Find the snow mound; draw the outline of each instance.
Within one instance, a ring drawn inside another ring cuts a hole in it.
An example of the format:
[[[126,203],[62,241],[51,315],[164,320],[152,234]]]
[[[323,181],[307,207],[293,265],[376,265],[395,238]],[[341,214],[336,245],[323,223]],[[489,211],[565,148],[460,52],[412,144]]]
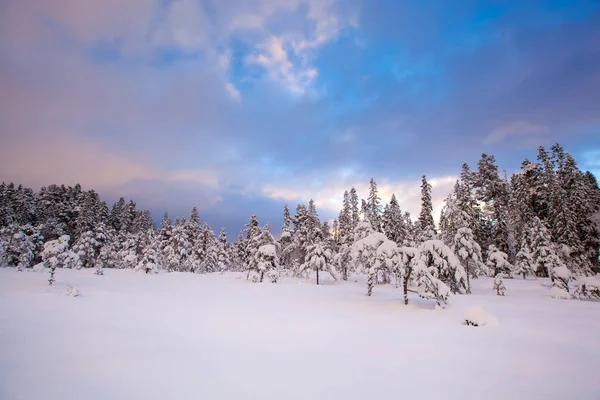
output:
[[[43,262],[41,262],[33,266],[32,271],[34,272],[41,273],[45,272],[45,268],[46,269]]]
[[[76,287],[69,287],[67,291],[65,293],[66,296],[73,297],[78,297],[80,294],[79,289]]]
[[[466,309],[463,315],[464,320],[466,325],[473,326],[493,326],[498,325],[498,320],[493,316],[485,311],[479,306],[473,306]]]
[[[558,287],[552,287],[550,291],[550,295],[552,298],[561,299],[572,299],[572,295],[563,289],[562,289]]]

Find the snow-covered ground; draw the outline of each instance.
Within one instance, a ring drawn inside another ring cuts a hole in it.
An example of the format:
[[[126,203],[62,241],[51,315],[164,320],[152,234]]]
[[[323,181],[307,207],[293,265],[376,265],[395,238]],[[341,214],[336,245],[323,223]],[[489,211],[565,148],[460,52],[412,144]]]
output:
[[[404,306],[400,289],[377,286],[369,299],[364,282],[327,282],[323,285],[287,278],[276,284],[247,282],[237,273],[202,275],[183,273],[148,275],[131,271],[105,269],[102,277],[90,271],[57,270],[55,285],[48,286],[48,273],[23,272],[0,268],[0,399],[279,399],[600,399],[600,302],[552,299],[542,280],[505,280],[507,297],[495,296],[492,278],[474,279],[474,295],[451,297],[447,310],[433,309],[434,302],[411,297],[412,306]],[[486,327],[468,327],[462,324],[466,308],[478,305],[498,321]],[[79,297],[66,296],[69,286],[78,286]]]

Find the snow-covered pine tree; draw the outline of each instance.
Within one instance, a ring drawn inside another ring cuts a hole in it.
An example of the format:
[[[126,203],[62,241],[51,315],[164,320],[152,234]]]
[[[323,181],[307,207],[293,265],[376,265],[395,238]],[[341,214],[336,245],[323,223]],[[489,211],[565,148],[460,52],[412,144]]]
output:
[[[505,253],[509,253],[512,245],[509,245],[508,206],[509,198],[509,190],[508,183],[504,180],[500,178],[494,156],[483,153],[478,163],[478,169],[474,176],[474,187],[476,199],[481,209],[481,216],[476,234],[476,238],[478,242],[484,248],[488,248],[490,244],[493,244]]]
[[[171,243],[175,253],[174,258],[170,260],[169,265],[171,270],[180,271],[186,271],[188,272],[192,270],[192,251],[193,253],[192,245],[188,239],[188,230],[186,229],[188,224],[185,218],[182,218],[179,224],[175,225],[172,230]]]
[[[534,217],[530,223],[530,228],[529,235],[531,239],[531,246],[535,270],[538,275],[544,277],[550,277],[550,270],[557,267],[562,264],[559,259],[554,246],[551,240],[550,234],[544,224],[538,217]]]
[[[525,235],[521,241],[520,248],[517,254],[514,269],[514,273],[517,274],[522,275],[523,279],[526,279],[526,276],[535,276],[535,266],[531,249],[529,243],[527,239],[527,235]]]
[[[503,279],[504,275],[503,273],[499,273],[495,275],[494,280],[494,290],[496,290],[496,294],[499,296],[505,296],[506,288]]]
[[[377,280],[389,283],[389,277],[394,276],[396,285],[397,288],[402,281],[405,274],[405,270],[401,254],[397,245],[394,241],[388,240],[382,243],[377,249],[376,254],[376,261],[374,267],[375,272],[379,275]]]
[[[460,193],[462,189],[460,183],[457,181],[452,192],[447,197],[441,212],[440,221],[440,228],[441,238],[447,245],[451,246],[459,229],[463,228],[467,228],[471,226],[473,221],[468,213],[463,208],[459,199]]]
[[[96,269],[95,274],[98,275],[104,275],[104,268],[109,266],[110,252],[110,248],[107,244],[100,249],[99,254],[96,261]]]
[[[372,177],[369,184],[369,194],[367,198],[366,205],[366,212],[365,214],[369,219],[372,225],[374,231],[378,232],[382,232],[381,215],[382,211],[381,206],[381,199],[378,194],[377,184]]]
[[[460,293],[463,294],[467,292],[467,278],[465,270],[460,261],[451,249],[440,240],[428,240],[419,246],[420,261],[423,262],[432,276],[446,283],[454,294]]]
[[[141,259],[137,266],[137,270],[143,270],[146,274],[151,273],[158,273],[161,265],[160,248],[160,243],[157,238],[153,230],[147,230],[147,236],[145,242],[146,244],[143,250],[143,254]]]
[[[215,244],[216,248],[217,258],[217,268],[221,273],[229,270],[231,262],[230,263],[229,255],[227,249],[227,239],[225,229],[226,228],[222,227],[216,242]]]
[[[340,244],[339,230],[338,221],[337,219],[334,219],[332,225],[331,232],[332,230],[332,238],[335,244],[338,245]]]
[[[438,278],[438,268],[432,264],[432,260],[429,241],[423,243],[417,251],[417,255],[412,259],[410,272],[407,275],[412,283],[415,292],[422,298],[436,300],[436,307],[444,308],[448,301],[450,294],[450,289],[443,281]],[[407,298],[405,292],[405,303],[407,303]],[[444,243],[440,241],[438,243]]]
[[[66,263],[69,256],[69,249],[68,247],[70,238],[68,235],[64,235],[55,240],[47,241],[44,245],[44,249],[41,255],[43,261],[44,267],[50,269],[49,285],[52,285],[55,281],[54,277],[56,268],[62,268]]]
[[[492,277],[502,273],[503,277],[512,277],[512,272],[514,268],[508,260],[508,255],[493,245],[490,245],[488,251],[487,262],[486,264]]]
[[[353,186],[350,191],[350,195],[351,217],[351,228],[350,232],[352,232],[353,233],[360,219],[359,214],[360,209],[359,208],[359,200],[356,189]]]
[[[418,221],[419,221],[419,227],[422,241],[434,239],[437,233],[435,228],[435,224],[433,218],[433,208],[431,194],[432,186],[428,183],[425,175],[423,175],[421,181],[421,209]]]
[[[95,261],[97,256],[96,251],[98,244],[96,241],[94,231],[90,230],[85,232],[80,235],[78,240],[73,244],[73,249],[79,256],[82,267],[87,268],[91,268],[95,267]]]
[[[293,252],[294,248],[293,243],[293,233],[291,225],[292,220],[287,203],[284,207],[283,218],[282,232],[279,241],[281,252],[279,261],[282,268],[288,271],[292,269]]]
[[[198,243],[198,251],[200,263],[200,271],[206,273],[211,273],[219,270],[218,259],[219,258],[217,241],[214,232],[206,222],[202,226]]]
[[[334,280],[337,280],[337,276],[333,267],[334,263],[334,256],[331,250],[323,240],[318,239],[308,246],[307,253],[307,260],[304,267],[304,270],[314,270],[316,273],[316,284],[319,285],[319,271],[328,272],[332,276]]]
[[[338,218],[339,240],[339,244],[344,244],[348,243],[352,241],[353,233],[353,221],[352,206],[349,192],[345,190],[343,197],[342,210],[341,210]]]
[[[257,216],[253,214],[250,218],[249,222],[245,225],[246,227],[244,231],[245,235],[245,239],[243,242],[243,252],[242,259],[245,265],[245,269],[249,271],[251,269],[250,267],[253,262],[254,258],[259,246],[256,246],[256,242],[254,239],[255,236],[259,234],[261,230],[258,221]]]
[[[270,231],[269,225],[265,223],[265,227],[260,228],[251,235],[251,240],[247,247],[247,251],[251,260],[248,266],[247,273],[247,280],[251,277],[254,282],[263,282],[265,276],[273,283],[277,282],[279,275],[279,265],[277,244]]]
[[[478,275],[482,267],[483,261],[480,245],[475,240],[472,230],[467,227],[462,227],[457,230],[453,242],[452,250],[458,257],[465,269],[466,275],[466,282],[467,286],[466,291],[467,295],[471,293],[470,282],[470,274]]]
[[[351,264],[352,262],[352,247],[349,243],[345,243],[340,246],[338,252],[334,256],[334,261],[336,265],[336,269],[340,272],[342,280],[348,280],[350,270],[353,268]]]
[[[352,247],[352,259],[357,268],[357,272],[361,272],[366,273],[368,277],[367,288],[367,295],[370,296],[372,292],[372,289],[376,283],[377,273],[376,264],[380,266],[382,265],[377,263],[377,250],[381,244],[389,240],[383,233],[372,231],[372,227],[367,219],[362,221],[356,229],[360,233],[355,234],[355,242]],[[369,230],[372,232],[365,237],[359,238],[361,231],[367,232]],[[367,231],[366,226],[370,227]]]
[[[389,239],[399,245],[403,245],[406,239],[407,235],[405,223],[401,209],[394,193],[392,195],[390,202],[385,206],[382,218],[382,225],[383,231]]]

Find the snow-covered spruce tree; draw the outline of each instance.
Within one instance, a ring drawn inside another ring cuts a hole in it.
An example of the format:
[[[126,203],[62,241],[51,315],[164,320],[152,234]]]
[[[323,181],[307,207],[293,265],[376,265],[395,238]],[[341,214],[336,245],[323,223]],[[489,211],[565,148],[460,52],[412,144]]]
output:
[[[143,249],[141,259],[136,268],[138,271],[141,270],[147,274],[152,272],[153,273],[158,273],[162,264],[160,254],[160,243],[153,230],[149,230],[146,234],[147,236],[144,242],[146,243]]]
[[[352,245],[347,243],[343,243],[340,247],[338,251],[334,256],[334,261],[336,265],[336,269],[340,272],[342,280],[347,280],[349,276],[349,272],[353,269],[352,264]]]
[[[224,226],[222,227],[216,242],[215,245],[216,249],[217,263],[217,268],[221,273],[229,270],[231,261],[230,263],[229,255],[227,249],[227,239]]]
[[[264,227],[260,228],[251,235],[251,240],[247,247],[247,251],[251,259],[247,271],[247,280],[251,277],[254,282],[263,282],[266,275],[272,283],[276,283],[279,275],[279,264],[277,244],[270,231],[270,227],[267,223]]]
[[[110,254],[110,250],[109,246],[103,246],[100,250],[98,257],[96,261],[96,269],[95,274],[100,276],[104,275],[104,268],[109,266]]]
[[[360,219],[359,216],[359,200],[356,189],[352,187],[349,194],[350,195],[351,215],[351,228],[350,232],[354,233],[354,230],[358,224]]]
[[[87,268],[92,268],[95,266],[96,254],[96,249],[98,245],[95,239],[95,233],[91,230],[82,233],[77,241],[73,244],[73,251],[77,252],[81,261],[82,267]]]
[[[279,243],[281,250],[280,261],[281,267],[285,270],[289,271],[292,265],[293,237],[291,224],[292,218],[288,207],[286,203],[283,212],[283,219],[282,232],[280,236]]]
[[[398,245],[403,245],[406,239],[407,235],[405,223],[401,209],[394,193],[392,195],[390,202],[385,206],[382,218],[382,225],[383,231],[389,239],[393,241]]]
[[[538,217],[534,217],[530,223],[530,228],[529,233],[531,240],[531,246],[533,253],[533,260],[536,272],[539,276],[546,277],[550,277],[550,270],[562,264],[555,251],[555,247],[551,241],[550,235],[547,229]]]
[[[467,295],[471,293],[470,284],[470,274],[478,275],[482,267],[483,262],[480,245],[475,240],[472,230],[466,226],[458,229],[453,241],[452,251],[456,254],[464,267],[466,272],[466,282],[467,286],[466,291]]]
[[[21,225],[13,224],[8,227],[2,229],[3,233],[0,233],[0,241],[4,240],[4,246],[0,245],[0,252],[4,253],[5,265],[15,265],[18,272],[30,267],[34,259],[38,256],[39,252],[43,247],[43,239],[39,233],[39,229],[29,224]]]
[[[440,228],[441,238],[447,245],[451,246],[459,229],[464,228],[469,228],[473,222],[470,215],[464,210],[459,198],[462,188],[459,182],[457,181],[452,192],[447,197],[441,212],[440,221]]]
[[[219,271],[218,257],[219,259],[217,241],[214,232],[206,222],[202,226],[199,242],[200,250],[199,252],[200,256],[200,269],[204,272],[210,273]]]
[[[363,259],[360,257],[356,257],[355,251],[358,247],[355,247],[356,243],[374,233],[371,223],[366,219],[362,219],[357,225],[354,230],[354,239],[350,250],[352,262],[348,266],[354,267],[352,272],[360,273],[361,272],[366,271]]]
[[[341,210],[338,218],[339,240],[340,245],[346,244],[352,242],[353,234],[353,224],[352,209],[352,205],[350,201],[350,195],[348,191],[345,191],[343,197],[342,210]]]
[[[396,287],[398,287],[402,281],[405,274],[405,270],[401,254],[397,245],[394,241],[388,240],[382,243],[377,249],[376,254],[376,261],[374,267],[375,273],[378,273],[377,281],[389,282],[389,277],[394,276]]]
[[[501,179],[499,175],[494,156],[483,153],[478,163],[478,169],[473,176],[473,185],[477,202],[480,206],[481,212],[478,226],[475,232],[478,243],[484,248],[488,248],[490,244],[493,244],[505,253],[509,253],[513,246],[510,242],[509,237],[508,211],[509,195],[509,188],[506,180]]]
[[[367,216],[372,225],[374,231],[378,232],[382,232],[381,215],[381,199],[378,194],[378,190],[377,185],[373,178],[371,177],[369,187],[369,193],[368,197],[366,201],[366,211],[365,216]]]
[[[355,265],[357,266],[358,272],[366,273],[368,277],[367,286],[367,295],[370,296],[372,292],[372,289],[377,282],[377,267],[381,267],[383,265],[377,263],[377,250],[381,244],[388,240],[384,233],[377,232],[373,232],[367,236],[356,241],[352,247],[352,258]],[[358,225],[357,230],[361,229],[361,224]]]
[[[490,245],[488,251],[488,255],[486,264],[488,268],[490,276],[496,276],[501,273],[504,276],[512,278],[512,272],[514,268],[508,260],[508,255],[500,250],[494,245]]]
[[[494,278],[494,290],[496,290],[496,294],[499,296],[504,296],[506,291],[506,288],[503,281],[504,274],[502,273],[498,273]]]
[[[521,241],[520,248],[516,256],[516,259],[514,267],[514,274],[522,275],[523,279],[526,279],[526,276],[535,276],[535,265],[532,253],[526,235],[524,237]]]
[[[62,268],[66,263],[69,256],[69,249],[68,247],[70,238],[68,235],[64,235],[55,240],[47,241],[44,245],[44,249],[41,255],[43,261],[44,267],[50,269],[49,285],[52,285],[55,281],[54,277],[56,268]]]
[[[452,292],[464,294],[467,290],[467,278],[465,270],[460,261],[451,249],[440,240],[428,240],[419,246],[420,262],[424,264],[431,275],[447,284]]]
[[[172,230],[172,237],[171,235],[172,246],[175,254],[170,263],[171,270],[180,271],[191,271],[192,267],[191,266],[192,245],[188,239],[188,233],[186,229],[187,221],[183,217],[179,224],[175,225]]]
[[[418,221],[420,230],[421,240],[424,241],[434,239],[437,233],[435,228],[435,224],[433,218],[433,210],[431,194],[432,186],[428,183],[425,175],[422,176],[421,191],[421,209]]]
[[[413,259],[410,278],[416,293],[422,298],[436,300],[436,307],[444,308],[448,301],[450,294],[450,288],[441,280],[437,277],[439,273],[438,268],[432,264],[432,253],[428,248],[428,241],[422,244],[418,252],[418,257]]]
[[[117,255],[118,260],[119,260],[117,268],[123,268],[134,269],[138,264],[138,252],[137,254],[138,242],[137,244],[138,234],[128,233],[124,236],[121,247]]]
[[[319,271],[327,272],[334,278],[332,279],[337,280],[337,276],[333,267],[334,265],[334,256],[331,250],[323,240],[316,239],[312,244],[308,246],[307,253],[307,261],[305,262],[304,269],[306,270],[310,269],[316,271],[316,284],[319,285]]]
[[[257,241],[253,239],[262,232],[256,215],[251,215],[249,222],[245,226],[244,232],[245,234],[245,238],[242,244],[243,249],[242,254],[242,259],[245,265],[245,270],[250,271],[252,262],[253,264],[254,256],[258,250]]]

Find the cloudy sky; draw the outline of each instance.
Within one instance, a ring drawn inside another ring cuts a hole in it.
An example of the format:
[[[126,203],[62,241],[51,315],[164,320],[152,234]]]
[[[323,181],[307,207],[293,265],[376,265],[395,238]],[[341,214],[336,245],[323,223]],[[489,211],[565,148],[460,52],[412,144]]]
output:
[[[252,213],[279,230],[283,205],[316,200],[322,218],[332,218],[338,213],[343,190],[354,185],[365,198],[369,178],[374,176],[385,200],[395,191],[403,208],[418,214],[420,176],[425,173],[434,185],[434,196],[439,204],[453,184],[464,160],[474,165],[482,152],[494,154],[501,168],[513,173],[524,157],[535,158],[537,146],[559,141],[577,160],[581,168],[600,174],[600,5],[597,1],[555,0],[539,1],[323,0],[5,0],[0,3],[0,180],[19,182],[36,189],[49,183],[82,184],[87,189],[96,189],[109,203],[124,195],[158,216],[166,210],[171,216],[186,215],[194,204],[215,230],[224,225],[233,239]]]

